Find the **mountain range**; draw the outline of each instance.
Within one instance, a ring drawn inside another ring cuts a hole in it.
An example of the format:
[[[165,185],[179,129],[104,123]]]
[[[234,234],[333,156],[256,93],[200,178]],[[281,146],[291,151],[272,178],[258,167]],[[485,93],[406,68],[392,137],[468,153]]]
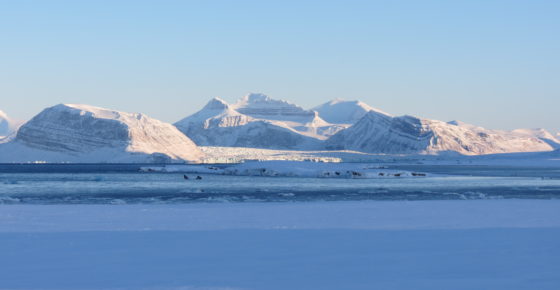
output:
[[[196,113],[181,120],[174,124],[177,128],[195,141],[198,145],[209,146],[226,146],[283,149],[320,149],[323,141],[344,127],[329,123],[320,118],[318,112],[304,109],[296,105],[283,101],[275,100],[261,94],[251,94],[242,98],[237,102],[231,105],[218,98],[212,99],[206,106]]]
[[[285,101],[275,100],[261,94],[249,94],[231,105],[218,98],[212,100],[198,112],[175,123],[176,127],[200,145],[211,146],[251,147],[273,149],[314,150],[352,150],[370,153],[391,154],[436,154],[442,152],[456,152],[467,155],[520,152],[550,151],[559,148],[560,141],[544,129],[504,131],[486,129],[458,121],[446,122],[410,116],[393,116],[359,101],[334,100],[308,110]]]
[[[263,94],[248,94],[231,105],[219,98],[212,99],[199,111],[171,125],[141,114],[123,112],[85,105],[61,104],[46,109],[18,128],[5,114],[0,112],[0,136],[9,136],[0,138],[0,162],[26,162],[39,160],[49,162],[198,162],[205,156],[197,146],[249,147],[254,148],[302,150],[349,150],[379,154],[439,154],[451,152],[467,155],[477,155],[501,153],[553,151],[560,148],[559,137],[543,129],[491,130],[457,121],[446,122],[410,116],[393,116],[359,101],[333,100],[312,109],[306,109],[286,101],[273,99]]]

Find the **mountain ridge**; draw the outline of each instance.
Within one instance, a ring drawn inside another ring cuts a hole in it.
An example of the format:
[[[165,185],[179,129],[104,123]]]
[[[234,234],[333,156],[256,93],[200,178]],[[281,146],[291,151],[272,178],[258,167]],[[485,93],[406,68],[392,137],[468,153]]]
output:
[[[356,150],[369,153],[392,154],[435,154],[445,152],[455,152],[466,155],[481,155],[499,153],[530,152],[551,151],[556,149],[546,142],[534,136],[512,132],[493,130],[489,130],[469,124],[454,122],[453,123],[420,118],[408,115],[395,117],[383,116],[374,112],[368,112],[362,119],[352,126],[332,136],[327,142],[327,149],[341,149]]]
[[[273,99],[263,94],[252,93],[243,97],[233,104],[229,104],[218,98],[213,98],[199,111],[175,123],[176,127],[199,145],[208,146],[225,146],[248,147],[278,149],[321,149],[321,142],[338,130],[338,126],[334,126],[321,119],[317,112],[310,110],[306,110],[301,107],[286,101]],[[222,105],[216,106],[217,100]]]
[[[310,109],[306,109],[290,102],[271,98],[263,94],[251,93],[230,104],[220,98],[213,98],[200,110],[171,125],[138,113],[130,113],[79,104],[60,104],[44,110],[9,136],[0,138],[0,161],[21,160],[26,156],[35,160],[47,159],[59,162],[87,160],[93,162],[109,162],[106,160],[117,160],[137,162],[195,162],[204,156],[197,146],[239,147],[287,150],[349,150],[377,154],[447,154],[451,152],[466,155],[479,155],[503,153],[552,151],[560,149],[560,137],[542,129],[492,130],[455,120],[446,122],[407,115],[394,116],[359,101],[332,100]],[[5,114],[0,113],[0,118],[9,119]]]
[[[332,100],[308,110],[287,101],[273,99],[263,94],[248,94],[231,105],[220,99],[222,106],[228,110],[228,114],[222,115],[208,112],[209,103],[200,111],[175,124],[179,129],[194,140],[205,146],[248,147],[271,149],[293,149],[297,150],[316,149],[338,149],[359,150],[370,153],[391,154],[437,154],[447,152],[457,152],[461,154],[474,155],[516,152],[549,151],[559,148],[560,141],[546,130],[540,129],[532,130],[520,129],[511,131],[491,130],[459,121],[444,122],[407,115],[403,116],[395,116],[370,106],[360,101]],[[291,139],[288,146],[269,136],[276,134],[268,131],[284,130],[284,138]],[[185,120],[193,120],[202,115],[210,117],[203,122],[197,119],[198,124],[185,125]],[[258,143],[250,142],[250,136],[257,138],[268,138],[275,141]],[[303,136],[312,138],[311,146],[303,140]],[[230,137],[244,142],[231,141]],[[229,132],[219,128],[229,127]],[[255,130],[261,133],[251,135]],[[248,125],[251,129],[241,129]],[[219,125],[209,125],[214,122]],[[218,135],[224,139],[219,140]]]
[[[204,156],[194,143],[172,125],[149,117],[143,114],[122,112],[88,105],[66,104],[60,104],[45,109],[19,128],[14,138],[0,147],[0,160],[11,162],[30,162],[29,157],[38,158],[42,157],[52,162],[79,162],[83,160],[90,162],[111,162],[111,160],[121,162],[170,162],[197,161]],[[21,154],[3,154],[10,151]]]

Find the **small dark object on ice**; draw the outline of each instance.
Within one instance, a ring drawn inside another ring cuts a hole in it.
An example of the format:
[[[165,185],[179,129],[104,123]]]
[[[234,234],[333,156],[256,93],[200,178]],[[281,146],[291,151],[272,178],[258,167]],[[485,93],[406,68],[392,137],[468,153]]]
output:
[[[203,178],[201,176],[197,176],[196,179],[196,180],[200,180]]]
[[[186,180],[187,180],[190,178],[186,175],[185,175],[182,177]]]

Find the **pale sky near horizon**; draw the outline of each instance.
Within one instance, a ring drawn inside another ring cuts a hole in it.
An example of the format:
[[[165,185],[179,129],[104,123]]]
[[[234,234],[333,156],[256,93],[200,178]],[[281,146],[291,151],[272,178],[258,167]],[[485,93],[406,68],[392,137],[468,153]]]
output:
[[[46,107],[61,103],[83,103],[131,112],[141,112],[165,121],[174,122],[198,110],[212,97],[219,96],[230,102],[250,92],[260,92],[310,108],[334,98],[358,99],[394,115],[407,114],[447,121],[456,119],[489,128],[502,129],[542,127],[560,132],[560,1],[471,0],[467,1],[168,1],[0,1],[0,109],[16,119],[28,119]]]

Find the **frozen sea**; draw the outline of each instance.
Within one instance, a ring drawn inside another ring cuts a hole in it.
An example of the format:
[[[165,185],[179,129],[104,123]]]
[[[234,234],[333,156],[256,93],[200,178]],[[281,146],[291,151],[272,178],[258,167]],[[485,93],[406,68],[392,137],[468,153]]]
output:
[[[558,289],[560,282],[560,172],[558,168],[480,166],[392,166],[391,169],[429,173],[425,178],[334,179],[318,178],[267,177],[188,174],[203,179],[185,180],[182,173],[139,172],[140,165],[71,165],[23,164],[0,166],[0,289]]]
[[[392,168],[428,173],[429,177],[412,178],[336,179],[320,178],[240,176],[196,174],[188,174],[190,180],[184,180],[184,173],[174,173],[138,172],[142,165],[0,165],[0,203],[15,204],[116,204],[161,203],[226,202],[270,202],[380,200],[432,200],[497,199],[560,199],[560,169],[531,167],[449,166],[403,166]],[[196,176],[200,176],[202,180],[195,180]]]

